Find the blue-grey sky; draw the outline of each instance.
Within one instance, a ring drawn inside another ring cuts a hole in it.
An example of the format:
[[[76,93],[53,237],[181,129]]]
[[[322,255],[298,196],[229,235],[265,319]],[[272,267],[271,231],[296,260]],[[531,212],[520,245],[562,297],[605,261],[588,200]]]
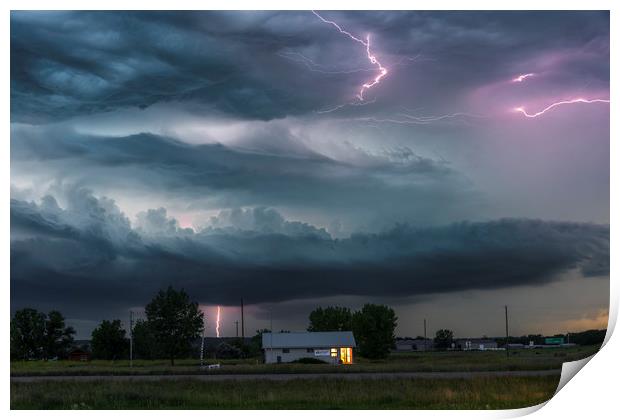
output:
[[[248,303],[248,330],[263,327],[272,314],[279,328],[304,329],[308,312],[317,305],[337,304],[357,307],[367,301],[393,305],[400,318],[398,334],[417,335],[424,316],[432,319],[432,325],[454,329],[457,335],[501,335],[503,325],[492,315],[508,304],[515,310],[514,333],[552,332],[606,326],[609,282],[609,13],[603,12],[298,12],[11,12],[11,294],[13,308],[61,309],[84,337],[101,318],[124,317],[129,309],[142,307],[157,290],[169,284],[186,289],[206,309],[210,331],[214,306],[224,306],[224,333],[232,333],[240,297]]]

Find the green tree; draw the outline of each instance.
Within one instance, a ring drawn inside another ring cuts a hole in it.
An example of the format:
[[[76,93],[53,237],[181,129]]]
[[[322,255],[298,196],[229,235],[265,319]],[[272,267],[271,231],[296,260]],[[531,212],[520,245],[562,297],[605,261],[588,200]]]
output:
[[[439,329],[436,333],[434,340],[434,344],[436,348],[441,349],[445,349],[450,348],[453,341],[453,331],[446,329]]]
[[[238,359],[242,357],[243,353],[241,349],[237,346],[233,344],[225,342],[220,342],[217,346],[215,350],[215,354],[218,359]]]
[[[75,330],[71,327],[67,327],[65,324],[65,317],[58,311],[50,311],[45,322],[45,332],[43,342],[43,358],[47,360],[55,357],[64,358],[68,353],[74,342],[73,335],[75,335]]]
[[[258,329],[255,335],[251,338],[248,350],[248,354],[250,357],[254,357],[258,356],[262,354],[262,335],[265,333],[269,333],[272,331],[268,329]]]
[[[46,318],[45,314],[31,308],[26,308],[21,310],[16,311],[10,323],[10,350],[12,359],[19,359],[26,360],[41,357],[43,344],[43,340],[45,333],[45,324]]]
[[[352,317],[351,310],[348,308],[335,306],[334,307],[330,306],[323,309],[322,307],[318,307],[310,313],[309,318],[310,324],[307,330],[313,332],[328,331],[349,331],[352,327]]]
[[[93,358],[109,360],[115,360],[127,358],[129,346],[129,342],[126,336],[126,331],[122,328],[120,319],[111,321],[104,320],[99,326],[92,331],[91,339],[91,343]]]
[[[394,344],[395,337],[394,333],[397,323],[397,319],[394,310],[384,305],[366,304],[361,310],[353,314],[352,319],[353,332],[361,355],[368,358],[375,359],[385,358],[389,353]]]
[[[138,320],[133,327],[133,357],[139,359],[146,359],[150,360],[162,357],[162,353],[159,347],[153,330],[147,320]]]
[[[190,349],[190,341],[199,337],[203,327],[203,313],[199,309],[197,302],[191,302],[185,290],[177,291],[170,286],[167,290],[161,290],[145,308],[148,323],[155,339],[165,355],[170,359],[171,365],[174,365],[174,359]]]
[[[55,357],[64,358],[67,354],[73,343],[73,337],[75,330],[71,327],[65,326],[65,320],[62,314],[57,311],[50,311],[47,315],[32,308],[26,308],[15,312],[11,322],[11,353],[13,358],[27,359],[36,358],[50,359]]]

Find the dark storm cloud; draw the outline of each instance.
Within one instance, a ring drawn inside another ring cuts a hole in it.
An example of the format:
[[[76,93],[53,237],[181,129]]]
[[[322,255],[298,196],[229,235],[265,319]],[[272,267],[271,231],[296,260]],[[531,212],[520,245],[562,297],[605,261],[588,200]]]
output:
[[[356,154],[356,161],[351,163],[334,160],[307,149],[290,147],[295,153],[265,153],[232,148],[220,144],[192,145],[162,136],[143,134],[121,137],[103,137],[78,134],[71,130],[22,127],[13,127],[11,154],[13,171],[44,174],[45,178],[56,179],[75,184],[87,185],[91,188],[111,186],[136,190],[149,190],[190,201],[187,207],[198,208],[205,203],[222,208],[242,206],[285,206],[329,212],[343,217],[346,211],[351,221],[379,214],[388,223],[410,219],[415,215],[417,219],[438,220],[450,212],[449,208],[437,209],[435,204],[457,199],[461,210],[469,208],[477,197],[470,190],[465,180],[444,162],[418,156],[407,147],[391,150],[383,157],[370,155],[359,149],[352,149],[350,155]],[[392,206],[396,200],[400,206]]]
[[[197,233],[169,229],[177,224],[160,209],[152,220],[150,234],[134,229],[112,200],[94,197],[89,191],[74,188],[67,193],[67,206],[63,209],[48,195],[41,204],[11,200],[11,279],[12,305],[59,305],[84,314],[142,304],[159,288],[170,284],[185,288],[202,303],[234,303],[240,295],[252,303],[343,295],[398,297],[432,293],[545,284],[565,270],[580,269],[583,275],[607,275],[609,271],[609,227],[600,225],[513,219],[476,223],[460,223],[434,228],[415,228],[402,224],[380,234],[356,234],[346,239],[333,239],[323,231],[307,225],[293,229],[272,210],[265,209],[220,215],[229,222],[242,225],[208,229]]]
[[[321,22],[309,12],[12,12],[11,17],[11,121],[41,122],[128,107],[147,107],[158,102],[177,101],[189,102],[213,108],[219,112],[244,118],[267,119],[304,114],[353,97],[353,93],[367,75],[311,73],[305,66],[282,57],[283,52],[302,53],[328,68],[344,70],[368,65],[359,46]],[[589,83],[608,80],[609,25],[607,12],[510,12],[502,13],[458,12],[324,12],[355,33],[372,33],[378,49],[388,64],[422,53],[434,61],[404,75],[396,69],[385,81],[384,94],[398,92],[411,96],[409,86],[415,86],[415,95],[427,102],[452,100],[457,92],[494,78],[514,73],[540,53],[559,50],[572,56],[570,69]],[[591,54],[586,61],[578,58],[584,48]],[[393,97],[391,103],[398,105],[398,98]]]

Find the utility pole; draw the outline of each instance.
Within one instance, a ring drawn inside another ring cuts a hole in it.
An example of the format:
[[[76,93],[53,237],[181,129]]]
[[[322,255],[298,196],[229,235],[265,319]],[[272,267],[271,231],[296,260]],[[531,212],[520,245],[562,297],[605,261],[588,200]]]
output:
[[[130,318],[130,367],[133,367],[133,311],[130,310],[130,314],[129,312]]]
[[[242,341],[244,342],[245,335],[244,334],[244,307],[243,298],[241,298],[241,333]]]
[[[428,350],[427,349],[427,329],[426,318],[424,318],[424,351]]]
[[[239,321],[235,321],[236,329],[236,336],[238,339],[239,335]]]
[[[205,329],[204,313],[203,315],[203,321],[202,336],[201,340],[200,357],[200,365],[201,369],[203,368],[204,354],[204,347],[205,331],[206,327]]]
[[[508,339],[509,335],[508,328],[508,312],[507,305],[505,305],[505,324],[506,342],[506,349],[507,359],[509,356]]]

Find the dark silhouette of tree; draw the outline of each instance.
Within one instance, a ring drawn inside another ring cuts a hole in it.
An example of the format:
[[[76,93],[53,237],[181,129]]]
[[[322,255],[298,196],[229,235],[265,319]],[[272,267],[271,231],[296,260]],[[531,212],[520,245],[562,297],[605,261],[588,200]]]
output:
[[[453,331],[446,329],[439,329],[436,333],[434,340],[434,344],[436,348],[441,349],[446,349],[450,347],[453,341]]]
[[[606,335],[607,329],[603,329],[601,330],[588,330],[580,332],[573,333],[569,333],[568,336],[565,336],[565,341],[581,345],[594,345],[603,343]]]
[[[158,345],[173,365],[175,358],[189,350],[191,340],[198,339],[203,327],[203,313],[199,310],[197,302],[191,302],[185,290],[177,291],[170,286],[167,290],[161,290],[145,308],[148,324]]]
[[[16,311],[11,321],[10,328],[11,358],[24,360],[40,358],[42,354],[43,340],[45,333],[45,325],[46,315],[32,308],[26,308],[21,310]]]
[[[154,332],[149,323],[145,320],[138,320],[133,327],[133,354],[134,358],[150,360],[162,357],[162,352],[157,342]]]
[[[251,338],[248,351],[248,355],[252,357],[258,356],[262,354],[262,335],[265,333],[269,333],[272,331],[268,329],[258,329],[255,335]]]
[[[225,342],[220,342],[217,346],[215,350],[216,357],[220,359],[238,359],[242,357],[242,350],[238,347],[229,343]]]
[[[124,359],[128,357],[129,345],[129,341],[126,335],[126,331],[122,328],[120,319],[111,321],[104,320],[99,326],[92,331],[91,338],[91,345],[93,358],[99,359],[112,360]]]
[[[47,316],[43,347],[43,358],[48,359],[56,357],[61,358],[65,358],[74,343],[73,335],[75,335],[75,330],[71,327],[65,326],[65,317],[58,311],[50,311]]]
[[[47,315],[34,309],[28,308],[16,311],[11,321],[11,351],[12,357],[26,360],[34,358],[42,358],[46,360],[57,357],[62,358],[66,357],[73,343],[73,337],[75,330],[71,327],[66,327],[63,315],[57,311],[51,311]]]
[[[397,319],[394,310],[384,305],[367,304],[359,311],[354,313],[352,317],[352,323],[353,331],[359,350],[361,356],[374,359],[386,358],[394,344],[395,337],[394,333],[397,323]]]
[[[310,313],[309,318],[310,324],[307,330],[313,332],[326,331],[350,331],[352,327],[352,317],[351,310],[348,308],[335,306],[335,307],[330,306],[323,309],[322,307],[318,307]]]

